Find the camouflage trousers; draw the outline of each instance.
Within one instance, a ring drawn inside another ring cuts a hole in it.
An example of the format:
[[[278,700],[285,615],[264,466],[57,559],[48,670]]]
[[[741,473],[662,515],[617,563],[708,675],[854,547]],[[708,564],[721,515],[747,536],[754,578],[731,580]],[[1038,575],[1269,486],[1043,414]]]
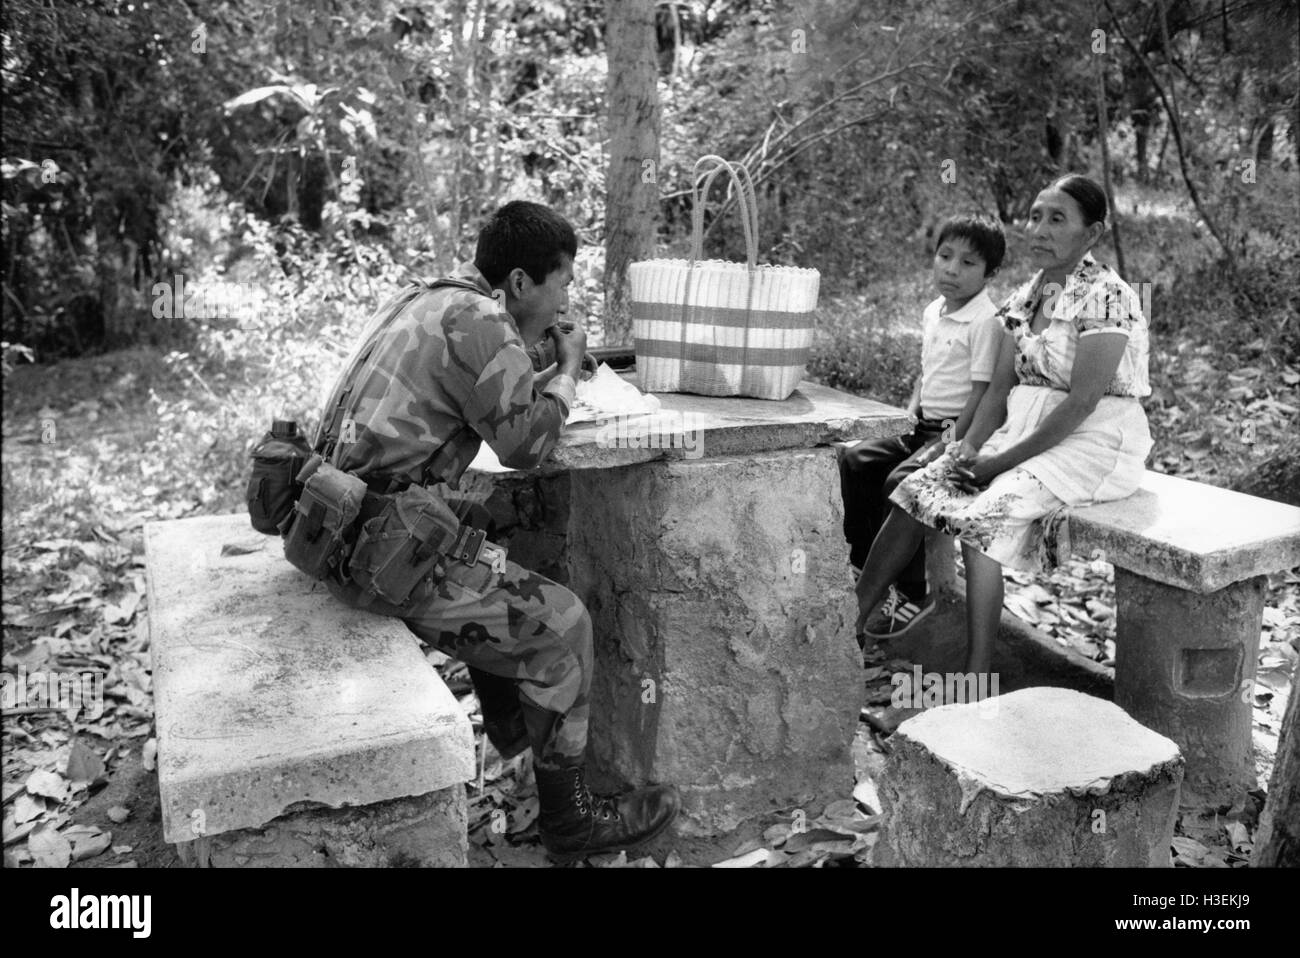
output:
[[[551,580],[507,561],[504,573],[493,573],[481,564],[471,567],[452,561],[445,579],[437,584],[426,578],[400,608],[369,595],[353,583],[325,579],[333,595],[350,605],[401,619],[420,640],[484,673],[514,682],[537,765],[550,768],[581,764],[587,743],[590,687],[593,657],[591,620],[583,604],[572,592]]]

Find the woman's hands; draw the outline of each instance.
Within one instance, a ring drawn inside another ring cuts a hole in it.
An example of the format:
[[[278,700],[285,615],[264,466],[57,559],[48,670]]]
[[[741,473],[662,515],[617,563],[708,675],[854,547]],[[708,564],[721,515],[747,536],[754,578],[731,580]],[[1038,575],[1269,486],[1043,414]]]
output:
[[[992,480],[1004,470],[995,455],[980,455],[969,442],[963,439],[953,457],[953,465],[948,478],[958,489],[969,494],[976,494],[989,485]]]

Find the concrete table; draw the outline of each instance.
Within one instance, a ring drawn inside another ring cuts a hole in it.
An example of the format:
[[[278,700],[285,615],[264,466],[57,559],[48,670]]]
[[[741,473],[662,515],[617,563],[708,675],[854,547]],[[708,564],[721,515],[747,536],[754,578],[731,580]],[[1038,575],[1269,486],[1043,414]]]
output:
[[[862,699],[861,658],[852,633],[856,613],[842,532],[842,510],[833,441],[893,436],[909,430],[914,422],[903,410],[806,382],[785,402],[659,393],[663,411],[652,416],[618,417],[570,426],[550,460],[535,474],[473,468],[461,486],[485,499],[514,561],[571,587],[591,612],[597,642],[589,754],[594,772],[616,781],[673,783],[683,790],[684,808],[678,832],[701,835],[733,830],[745,819],[779,809],[811,808],[852,789],[853,771],[850,748]]]

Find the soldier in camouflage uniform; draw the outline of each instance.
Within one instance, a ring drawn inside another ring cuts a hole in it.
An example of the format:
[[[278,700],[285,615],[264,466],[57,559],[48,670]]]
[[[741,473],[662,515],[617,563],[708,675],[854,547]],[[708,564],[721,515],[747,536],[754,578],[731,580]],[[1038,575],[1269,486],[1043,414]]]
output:
[[[548,456],[562,433],[585,352],[585,333],[579,324],[556,323],[566,311],[577,238],[568,222],[547,207],[518,201],[498,209],[479,235],[475,259],[438,284],[417,283],[403,290],[373,316],[323,411],[321,439],[338,442],[338,467],[364,478],[373,492],[385,493],[441,480],[455,486],[485,440],[508,468],[533,469]],[[470,665],[489,735],[506,756],[532,743],[541,807],[539,823],[544,844],[559,859],[629,847],[659,834],[674,818],[680,801],[674,787],[645,787],[618,799],[591,796],[583,775],[593,658],[591,620],[581,601],[563,586],[506,560],[503,571],[451,560],[441,581],[427,577],[400,608],[372,596],[341,574],[326,580],[332,593],[347,603],[401,618],[422,641]],[[539,374],[535,368],[548,335],[558,361]],[[478,517],[462,506],[457,513],[472,526]]]

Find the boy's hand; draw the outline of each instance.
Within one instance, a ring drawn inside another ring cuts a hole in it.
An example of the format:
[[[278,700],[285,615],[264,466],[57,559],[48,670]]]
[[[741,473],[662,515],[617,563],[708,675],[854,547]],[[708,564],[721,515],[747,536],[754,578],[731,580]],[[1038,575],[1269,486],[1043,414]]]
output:
[[[940,458],[945,453],[945,445],[941,442],[934,442],[924,450],[914,461],[918,467],[923,468]]]
[[[949,476],[950,480],[962,491],[971,494],[978,494],[1003,470],[998,467],[994,456],[976,456],[973,461],[958,460]]]

